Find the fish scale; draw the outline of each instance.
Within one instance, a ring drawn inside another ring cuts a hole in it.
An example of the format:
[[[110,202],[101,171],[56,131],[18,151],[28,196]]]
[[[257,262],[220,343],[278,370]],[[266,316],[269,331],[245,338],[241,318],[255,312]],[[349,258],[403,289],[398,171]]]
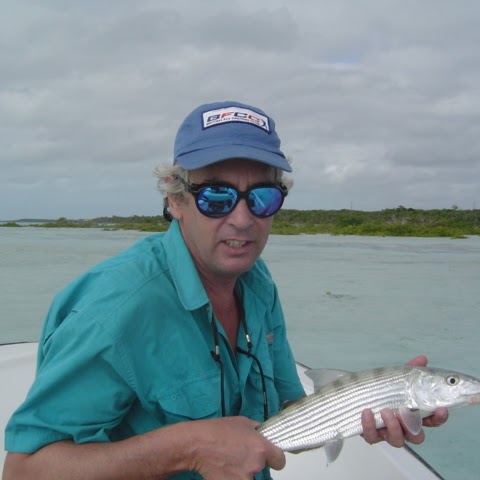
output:
[[[421,422],[421,418],[430,414],[440,406],[450,407],[467,405],[480,402],[480,381],[470,376],[446,370],[412,366],[378,368],[354,373],[342,372],[340,378],[325,385],[316,385],[315,393],[299,400],[262,424],[258,429],[260,433],[284,451],[301,451],[320,447],[335,443],[335,452],[331,454],[333,461],[340,452],[343,439],[362,433],[361,412],[365,409],[373,409],[377,428],[384,426],[380,413],[383,408],[390,408],[405,415],[404,424],[410,415],[417,423]],[[458,384],[452,384],[452,378],[458,379]]]

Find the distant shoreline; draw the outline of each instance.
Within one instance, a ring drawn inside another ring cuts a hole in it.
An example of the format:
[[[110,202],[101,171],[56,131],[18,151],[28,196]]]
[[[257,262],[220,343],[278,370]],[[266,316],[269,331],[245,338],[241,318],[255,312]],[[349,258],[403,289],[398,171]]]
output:
[[[349,210],[301,210],[283,209],[275,215],[271,234],[293,235],[307,234],[355,235],[368,236],[396,236],[465,238],[472,235],[480,235],[480,210],[460,210],[455,208],[449,209],[425,210],[401,207],[372,212]],[[158,232],[167,230],[169,225],[162,216],[134,216],[125,217],[115,216],[90,219],[70,220],[63,217],[56,220],[40,219],[24,219],[0,222],[0,227],[9,228],[21,228],[25,226],[44,228],[101,228],[105,230],[132,230],[148,232]]]

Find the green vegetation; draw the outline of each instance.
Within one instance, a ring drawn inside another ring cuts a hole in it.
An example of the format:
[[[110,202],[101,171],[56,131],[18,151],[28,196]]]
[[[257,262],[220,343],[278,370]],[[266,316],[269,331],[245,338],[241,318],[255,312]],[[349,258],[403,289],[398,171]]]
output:
[[[371,212],[348,210],[332,210],[328,211],[320,210],[282,210],[276,215],[273,232],[283,234],[308,233],[323,233],[335,235],[390,236],[441,237],[463,238],[467,235],[480,235],[480,210],[439,209],[435,210],[420,210],[401,206],[397,208]]]
[[[461,210],[457,208],[437,210],[421,210],[400,206],[397,208],[371,212],[348,210],[293,210],[289,209],[281,210],[275,217],[271,233],[288,235],[307,234],[355,235],[368,236],[393,236],[464,238],[468,235],[480,235],[480,210]],[[160,216],[135,216],[128,217],[103,217],[87,220],[69,220],[63,217],[57,220],[31,225],[36,227],[47,228],[102,228],[106,230],[133,230],[149,232],[156,232],[165,231],[168,227],[168,223]],[[0,226],[21,226],[17,222],[0,223]]]
[[[5,227],[18,227],[22,226],[20,225],[16,222],[5,222],[7,223],[0,224],[0,226]]]
[[[112,217],[100,217],[92,219],[70,220],[62,217],[57,220],[49,221],[40,224],[30,225],[43,228],[101,228],[105,230],[133,230],[149,232],[159,232],[167,230],[169,225],[163,218],[163,216],[135,216],[125,217],[114,216]]]

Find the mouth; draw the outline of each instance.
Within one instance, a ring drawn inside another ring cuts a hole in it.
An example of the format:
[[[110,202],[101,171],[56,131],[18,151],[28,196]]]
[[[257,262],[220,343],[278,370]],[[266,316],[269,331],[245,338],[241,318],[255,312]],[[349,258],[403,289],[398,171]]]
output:
[[[469,403],[472,404],[480,404],[480,394],[474,394],[469,397]]]
[[[231,240],[225,240],[226,245],[232,248],[241,248],[245,246],[248,242],[247,241],[235,240],[229,239]]]

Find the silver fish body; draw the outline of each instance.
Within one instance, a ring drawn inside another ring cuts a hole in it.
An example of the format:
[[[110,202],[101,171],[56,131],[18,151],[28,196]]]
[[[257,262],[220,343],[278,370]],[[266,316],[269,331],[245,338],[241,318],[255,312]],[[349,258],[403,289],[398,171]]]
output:
[[[310,370],[305,373],[314,380],[315,393],[298,400],[282,411],[259,426],[258,430],[268,439],[284,451],[297,452],[325,446],[328,461],[332,462],[338,457],[343,445],[343,439],[362,433],[361,412],[365,409],[372,409],[375,416],[377,428],[384,427],[380,412],[383,408],[391,408],[401,417],[407,429],[415,433],[420,432],[423,417],[430,415],[439,407],[457,407],[480,403],[480,380],[467,375],[441,369],[412,366],[387,367],[351,373],[338,371]]]

